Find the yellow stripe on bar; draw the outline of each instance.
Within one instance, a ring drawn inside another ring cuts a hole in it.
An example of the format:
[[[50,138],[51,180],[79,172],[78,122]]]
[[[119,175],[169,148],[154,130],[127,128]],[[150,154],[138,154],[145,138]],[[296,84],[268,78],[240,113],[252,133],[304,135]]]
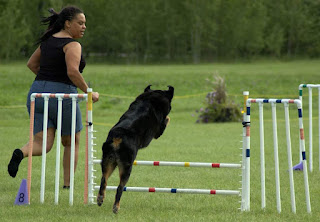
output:
[[[133,165],[137,165],[137,161],[134,161]]]
[[[186,167],[190,167],[190,163],[189,162],[185,162],[184,166]]]

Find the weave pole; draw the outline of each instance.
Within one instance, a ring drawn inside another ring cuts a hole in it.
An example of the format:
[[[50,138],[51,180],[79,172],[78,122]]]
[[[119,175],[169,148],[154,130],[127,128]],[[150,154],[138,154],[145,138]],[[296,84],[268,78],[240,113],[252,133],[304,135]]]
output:
[[[71,148],[70,173],[70,185],[69,200],[69,204],[72,205],[73,205],[74,186],[74,180],[75,162],[75,137],[76,131],[75,133],[76,127],[76,105],[77,97],[72,97],[72,118],[71,137]]]
[[[308,174],[306,167],[307,166],[305,154],[305,146],[303,125],[302,114],[302,106],[300,100],[284,99],[247,99],[247,115],[250,115],[250,111],[251,103],[270,103],[272,107],[272,116],[274,144],[274,149],[276,184],[276,189],[277,209],[280,214],[281,210],[280,187],[279,169],[278,152],[277,126],[276,125],[276,109],[275,107],[278,102],[284,104],[285,109],[286,129],[287,145],[288,155],[289,173],[291,196],[291,200],[292,210],[295,214],[295,209],[294,186],[292,168],[290,165],[292,166],[291,142],[287,142],[290,140],[290,136],[289,127],[290,129],[289,120],[289,113],[288,104],[296,104],[298,110],[300,138],[300,145],[301,155],[303,158],[303,169],[304,177],[305,191],[307,210],[308,213],[311,213],[310,195],[309,191]],[[250,142],[249,144],[245,144],[250,147]]]
[[[308,92],[309,98],[308,97],[309,105],[308,103],[309,115],[309,171],[312,172],[313,170],[313,122],[312,117],[313,119],[312,108],[312,89],[314,88],[318,88],[318,130],[319,150],[319,172],[320,170],[320,84],[300,84],[299,87],[299,99],[301,100],[301,104],[302,102],[303,88],[308,88]],[[299,159],[301,163],[302,161],[302,155],[299,155]]]
[[[42,153],[42,160],[41,175],[40,194],[40,203],[44,203],[45,184],[46,160],[46,155],[47,137],[47,132],[48,114],[48,107],[49,95],[45,95],[43,96],[44,100],[44,105],[43,130],[43,134]]]
[[[281,212],[281,208],[280,191],[280,181],[279,164],[278,145],[277,127],[276,114],[276,105],[275,103],[271,103],[272,111],[272,118],[273,134],[274,152],[275,171],[276,191],[277,209],[279,213]]]
[[[285,113],[285,121],[286,131],[287,147],[288,163],[289,173],[290,189],[292,213],[296,213],[295,191],[294,186],[293,172],[292,159],[291,137],[290,132],[289,112],[289,105],[288,103],[284,103]]]
[[[264,139],[264,130],[263,111],[263,103],[259,103],[259,124],[260,142],[260,161],[261,185],[261,208],[264,209],[266,208],[266,200],[265,195],[266,197],[265,173],[265,162]]]
[[[55,203],[57,206],[59,199],[59,194],[60,168],[60,155],[61,141],[61,137],[62,119],[62,100],[63,100],[60,95],[58,98],[58,106],[57,131],[57,137],[56,144],[57,142],[56,153],[56,163],[55,182]]]

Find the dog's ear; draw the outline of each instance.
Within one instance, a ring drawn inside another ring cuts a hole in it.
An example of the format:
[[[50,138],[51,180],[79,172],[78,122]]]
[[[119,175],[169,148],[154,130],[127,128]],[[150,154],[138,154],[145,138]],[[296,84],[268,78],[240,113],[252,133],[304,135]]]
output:
[[[152,91],[150,88],[152,85],[148,85],[145,89],[144,92],[147,92]]]
[[[169,85],[168,88],[169,88],[166,92],[167,97],[171,100],[172,100],[174,93],[174,87],[173,87]]]

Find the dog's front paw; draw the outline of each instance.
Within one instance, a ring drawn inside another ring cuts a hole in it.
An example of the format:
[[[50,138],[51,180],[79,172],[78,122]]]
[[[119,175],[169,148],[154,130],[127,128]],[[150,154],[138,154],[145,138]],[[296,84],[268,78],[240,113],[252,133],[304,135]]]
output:
[[[116,205],[115,203],[113,206],[113,213],[116,214],[117,214],[120,208],[120,204]]]
[[[104,203],[103,202],[104,197],[100,195],[98,195],[97,198],[97,202],[98,206],[100,206]]]

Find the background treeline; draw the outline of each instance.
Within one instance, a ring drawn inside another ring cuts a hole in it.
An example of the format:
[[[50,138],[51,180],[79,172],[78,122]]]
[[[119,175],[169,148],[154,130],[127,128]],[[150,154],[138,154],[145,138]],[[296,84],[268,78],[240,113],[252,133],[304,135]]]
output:
[[[38,0],[0,0],[0,60],[14,60],[29,57],[35,48],[35,42],[45,28],[38,23],[42,17],[50,15],[47,10],[52,7],[58,12],[64,5],[75,4],[84,10],[87,20],[87,30],[85,36],[81,41],[85,55],[96,60],[115,62],[145,63],[156,62],[191,62],[195,63],[226,60],[251,59],[262,57],[292,58],[301,57],[320,57],[320,0],[314,0],[91,0],[68,0],[50,0],[46,1]]]

